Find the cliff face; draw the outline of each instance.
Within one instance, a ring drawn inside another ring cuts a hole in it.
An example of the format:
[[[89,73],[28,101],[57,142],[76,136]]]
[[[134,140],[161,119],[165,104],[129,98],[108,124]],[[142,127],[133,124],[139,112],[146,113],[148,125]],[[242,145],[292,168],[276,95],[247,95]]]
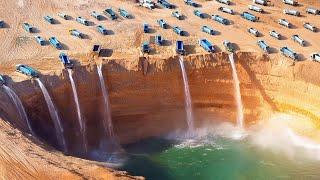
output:
[[[122,144],[130,143],[145,138],[153,136],[160,136],[178,129],[186,128],[184,105],[183,82],[178,57],[173,57],[168,59],[151,58],[134,60],[110,59],[103,60],[103,71],[105,82],[109,91],[114,132]],[[244,104],[246,126],[277,111],[294,112],[302,114],[318,122],[320,115],[318,108],[320,104],[320,83],[319,74],[320,64],[312,62],[299,62],[295,64],[290,60],[280,57],[273,59],[251,53],[240,52],[235,55],[238,73],[241,84],[241,93]],[[200,126],[205,123],[214,123],[220,121],[230,121],[235,122],[236,117],[236,107],[234,99],[232,73],[227,54],[219,53],[218,54],[189,56],[184,59],[187,72],[196,120],[196,126]],[[103,100],[96,65],[93,63],[81,66],[76,66],[73,73],[79,96],[81,111],[87,126],[87,136],[90,149],[95,149],[99,144],[100,138],[104,133],[102,123],[104,108]],[[40,78],[49,91],[62,119],[65,130],[65,135],[70,151],[77,155],[80,145],[80,137],[75,105],[67,72],[63,70],[57,75],[44,75]],[[26,80],[21,82],[14,83],[12,87],[22,99],[33,128],[38,136],[51,145],[56,146],[55,131],[40,89],[35,81]],[[14,106],[2,92],[0,107],[2,118],[11,122],[23,130],[23,123],[19,122]]]

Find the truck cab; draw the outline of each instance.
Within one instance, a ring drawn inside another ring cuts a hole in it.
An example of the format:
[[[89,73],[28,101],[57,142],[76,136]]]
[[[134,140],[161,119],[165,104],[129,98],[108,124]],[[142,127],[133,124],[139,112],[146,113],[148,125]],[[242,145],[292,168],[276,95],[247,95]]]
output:
[[[180,55],[185,55],[186,53],[185,48],[184,50],[184,45],[183,41],[178,40],[177,42],[176,40],[176,53]]]
[[[148,42],[144,42],[141,47],[142,54],[143,53],[150,53],[150,49],[149,44]]]
[[[59,56],[60,61],[61,61],[66,69],[72,69],[73,68],[73,64],[71,62],[69,58],[65,53],[61,52]]]

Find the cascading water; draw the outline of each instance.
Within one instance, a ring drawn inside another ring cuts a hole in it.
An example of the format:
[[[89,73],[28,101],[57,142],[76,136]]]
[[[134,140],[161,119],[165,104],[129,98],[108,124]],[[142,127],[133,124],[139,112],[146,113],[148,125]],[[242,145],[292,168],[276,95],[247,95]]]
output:
[[[189,87],[188,80],[185,68],[184,66],[183,57],[180,57],[179,60],[182,73],[184,86],[185,100],[185,109],[187,117],[188,131],[189,134],[192,134],[194,130],[194,120],[192,104],[190,92]]]
[[[102,72],[102,64],[97,66],[97,70],[99,77],[101,87],[104,101],[105,109],[105,115],[103,123],[106,130],[106,132],[108,132],[110,137],[113,137],[114,135],[113,131],[113,127],[111,113],[110,106],[109,97],[106,85],[105,86],[104,78]]]
[[[14,103],[22,120],[25,122],[29,130],[32,135],[36,135],[35,134],[32,129],[27,115],[22,103],[20,99],[14,91],[7,86],[5,85],[2,86],[8,95]]]
[[[240,88],[240,83],[238,77],[234,60],[233,54],[230,54],[229,56],[230,64],[231,62],[232,72],[234,87],[234,93],[236,101],[237,109],[237,124],[239,128],[243,128],[244,115],[243,114],[243,106],[241,97]]]
[[[56,132],[57,139],[59,143],[60,147],[62,147],[64,152],[67,152],[67,148],[63,133],[64,131],[63,127],[62,127],[60,118],[57,111],[49,94],[47,90],[41,81],[37,78],[36,80],[38,83],[41,89],[45,99],[46,103],[48,107],[49,113],[50,115],[52,120],[53,120]]]
[[[76,105],[78,121],[80,126],[80,132],[82,137],[84,149],[86,153],[87,151],[87,146],[86,133],[86,129],[85,124],[82,119],[80,107],[78,96],[78,95],[74,80],[72,76],[72,70],[70,69],[68,69],[69,78],[70,80],[73,92],[74,102],[75,100]]]

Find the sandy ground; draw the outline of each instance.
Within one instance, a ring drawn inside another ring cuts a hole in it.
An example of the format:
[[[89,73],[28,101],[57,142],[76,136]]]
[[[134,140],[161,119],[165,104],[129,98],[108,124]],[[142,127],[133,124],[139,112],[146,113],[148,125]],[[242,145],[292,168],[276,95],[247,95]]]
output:
[[[230,6],[236,13],[234,16],[217,11],[218,7],[223,6],[215,1],[207,1],[201,0],[195,1],[202,5],[201,11],[210,15],[215,14],[219,14],[231,20],[232,24],[228,26],[222,25],[210,19],[201,19],[193,14],[193,7],[185,5],[182,0],[169,0],[178,7],[175,9],[180,11],[186,16],[185,20],[180,21],[170,16],[172,10],[158,8],[154,10],[150,10],[138,6],[133,1],[115,0],[83,0],[79,1],[73,0],[5,0],[1,3],[0,10],[0,18],[6,22],[6,28],[0,30],[1,49],[0,60],[2,71],[13,71],[13,65],[19,63],[31,64],[34,62],[43,62],[48,61],[45,57],[57,57],[60,51],[49,45],[42,47],[36,43],[33,37],[38,34],[46,39],[52,36],[56,36],[64,45],[64,50],[69,54],[83,54],[89,52],[93,44],[102,44],[104,48],[108,49],[107,56],[124,58],[125,57],[137,57],[141,54],[139,49],[142,42],[150,40],[153,42],[153,37],[158,34],[162,35],[168,41],[167,46],[160,47],[153,44],[154,51],[152,53],[153,56],[171,56],[174,52],[174,44],[177,39],[184,39],[189,54],[200,53],[206,53],[197,43],[198,39],[204,37],[213,43],[218,51],[224,50],[222,43],[223,40],[228,40],[237,44],[240,51],[253,51],[262,52],[256,44],[258,39],[264,39],[273,49],[273,53],[269,56],[280,56],[279,48],[283,46],[288,46],[295,50],[300,56],[302,60],[308,60],[311,53],[320,51],[320,32],[314,33],[303,28],[303,22],[312,22],[315,26],[320,27],[320,16],[309,15],[305,13],[305,8],[311,6],[320,9],[320,2],[315,0],[309,1],[299,1],[301,5],[297,7],[285,5],[281,2],[275,0],[271,0],[271,6],[263,7],[266,13],[262,14],[251,12],[260,17],[260,22],[254,23],[248,21],[241,18],[239,14],[244,11],[247,11],[247,6],[252,3],[247,0],[238,0]],[[90,12],[94,10],[101,13],[106,7],[111,7],[116,11],[120,6],[126,9],[135,17],[132,19],[126,19],[120,18],[115,21],[108,19],[99,21],[90,16]],[[171,26],[178,25],[188,32],[188,36],[184,37],[178,36],[170,29],[161,29],[155,20],[164,18]],[[87,35],[87,38],[82,40],[68,34],[68,29],[75,28]],[[291,40],[292,34],[298,34],[307,41],[307,47],[302,47]],[[302,12],[302,17],[297,17],[282,14],[284,8],[296,9]],[[286,18],[294,25],[294,29],[288,29],[277,24],[278,18]],[[201,26],[208,25],[218,31],[217,35],[211,36],[200,31]],[[78,23],[74,20],[78,15],[86,18],[93,22],[93,26],[85,26]],[[27,22],[37,28],[37,33],[27,33],[22,28],[22,22]],[[276,30],[286,37],[282,40],[277,40],[269,36],[269,30]],[[100,34],[96,31],[96,25],[101,24],[108,29],[111,34],[104,36]],[[246,30],[250,27],[254,27],[264,34],[258,38],[252,36]],[[57,24],[51,25],[42,19],[46,15],[50,15],[60,22]],[[152,26],[152,33],[144,34],[142,31],[142,24],[145,22]],[[64,12],[72,16],[72,20],[65,21],[57,16],[57,12]],[[50,61],[56,60],[51,58]]]

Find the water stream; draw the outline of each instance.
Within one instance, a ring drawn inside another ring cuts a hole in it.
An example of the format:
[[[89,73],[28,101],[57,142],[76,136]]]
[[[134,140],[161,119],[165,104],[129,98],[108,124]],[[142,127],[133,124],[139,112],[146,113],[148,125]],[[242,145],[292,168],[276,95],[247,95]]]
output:
[[[241,97],[240,86],[240,82],[238,78],[237,72],[234,60],[233,54],[231,54],[230,53],[229,58],[231,65],[232,69],[232,73],[234,85],[234,93],[236,102],[237,110],[237,124],[239,128],[243,128],[244,120],[243,110],[243,106]]]
[[[104,126],[106,132],[108,132],[110,137],[112,137],[114,136],[112,120],[111,113],[109,98],[109,96],[107,88],[105,84],[105,83],[102,71],[102,65],[98,65],[97,68],[97,70],[99,77],[101,87],[104,101],[105,110],[105,114],[103,122]]]
[[[12,89],[5,85],[3,85],[3,87],[6,92],[14,103],[22,120],[25,122],[28,128],[30,133],[33,135],[35,135],[35,133],[33,131],[31,126],[27,115],[23,105],[20,99],[17,95]]]
[[[67,148],[63,133],[64,131],[63,127],[62,126],[61,121],[56,108],[47,90],[43,84],[40,79],[37,78],[36,80],[38,83],[44,96],[46,103],[48,107],[49,113],[54,123],[57,139],[61,148],[63,148],[63,152],[67,152]]]
[[[70,80],[73,92],[73,95],[76,106],[77,114],[77,116],[80,128],[80,132],[82,137],[83,144],[85,152],[87,152],[87,146],[86,133],[86,129],[85,124],[82,118],[81,113],[79,101],[78,95],[74,80],[72,76],[72,70],[70,69],[68,69],[69,78]]]
[[[189,87],[188,79],[184,65],[183,58],[184,57],[180,57],[179,60],[182,73],[184,86],[185,102],[185,109],[187,117],[188,133],[188,134],[192,134],[194,130],[194,118],[193,113],[192,102]]]

